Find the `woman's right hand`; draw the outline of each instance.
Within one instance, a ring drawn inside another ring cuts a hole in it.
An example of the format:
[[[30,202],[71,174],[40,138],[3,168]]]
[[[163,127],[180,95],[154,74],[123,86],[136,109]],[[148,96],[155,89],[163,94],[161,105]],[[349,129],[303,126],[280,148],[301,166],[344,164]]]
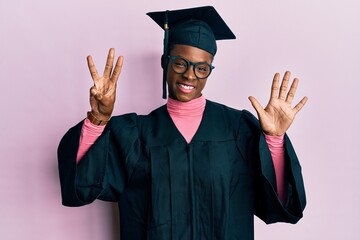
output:
[[[108,54],[105,68],[103,74],[103,76],[99,76],[96,68],[92,58],[90,55],[87,58],[88,67],[93,80],[94,84],[90,89],[90,97],[91,113],[99,120],[105,121],[109,120],[112,114],[114,106],[116,95],[116,89],[117,81],[121,72],[122,67],[123,63],[123,56],[119,56],[116,62],[114,70],[113,65],[115,52],[114,48],[111,48]]]

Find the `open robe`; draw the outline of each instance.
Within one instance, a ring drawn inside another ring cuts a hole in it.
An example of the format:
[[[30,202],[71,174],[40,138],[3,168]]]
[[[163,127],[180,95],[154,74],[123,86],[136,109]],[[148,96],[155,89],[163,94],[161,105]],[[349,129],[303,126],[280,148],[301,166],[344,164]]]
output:
[[[97,199],[109,201],[117,201],[119,205],[122,240],[185,240],[194,239],[250,240],[254,238],[254,214],[267,223],[282,222],[296,223],[301,217],[306,201],[300,165],[289,139],[285,134],[285,144],[286,178],[288,199],[284,207],[276,193],[276,178],[271,155],[257,119],[250,112],[236,110],[207,100],[203,117],[198,130],[189,144],[185,140],[172,121],[165,105],[144,116],[132,113],[111,118],[102,134],[76,166],[76,158],[82,126],[82,122],[69,130],[61,140],[58,150],[59,169],[63,204],[67,206],[79,206],[90,203]]]

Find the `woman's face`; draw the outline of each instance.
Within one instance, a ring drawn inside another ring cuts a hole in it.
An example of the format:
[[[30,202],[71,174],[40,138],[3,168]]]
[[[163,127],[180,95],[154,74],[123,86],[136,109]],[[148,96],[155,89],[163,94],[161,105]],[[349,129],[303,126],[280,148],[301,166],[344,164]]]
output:
[[[177,73],[173,70],[170,59],[168,63],[167,76],[167,80],[169,95],[169,97],[175,100],[186,102],[192,100],[201,96],[204,88],[206,84],[207,78],[203,79],[197,79],[194,72],[193,66],[189,66],[186,72],[182,74]],[[206,62],[211,65],[213,58],[211,54],[201,49],[195,47],[184,45],[174,45],[170,52],[170,56],[180,56],[190,61],[195,63],[200,62]]]

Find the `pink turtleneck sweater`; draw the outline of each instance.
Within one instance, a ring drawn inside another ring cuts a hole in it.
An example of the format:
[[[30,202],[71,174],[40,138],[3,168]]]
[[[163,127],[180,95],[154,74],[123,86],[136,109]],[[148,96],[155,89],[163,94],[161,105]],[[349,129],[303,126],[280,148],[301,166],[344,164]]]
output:
[[[188,143],[190,143],[197,130],[199,127],[202,118],[206,103],[206,99],[202,96],[200,97],[188,102],[182,102],[178,101],[168,98],[167,109],[175,125],[179,131],[183,136]]]
[[[188,143],[190,143],[198,128],[201,122],[206,103],[206,99],[202,96],[189,102],[180,102],[169,98],[167,104],[167,109],[175,125]],[[285,168],[284,153],[284,147],[283,149],[284,140],[284,136],[270,136],[265,134],[265,138],[270,150],[272,157],[276,174],[277,190],[278,195],[283,204],[285,203],[286,197],[284,177]],[[77,155],[77,163],[82,158],[90,147],[94,143],[104,130],[105,126],[99,126],[92,124],[86,117],[82,128],[79,147]]]

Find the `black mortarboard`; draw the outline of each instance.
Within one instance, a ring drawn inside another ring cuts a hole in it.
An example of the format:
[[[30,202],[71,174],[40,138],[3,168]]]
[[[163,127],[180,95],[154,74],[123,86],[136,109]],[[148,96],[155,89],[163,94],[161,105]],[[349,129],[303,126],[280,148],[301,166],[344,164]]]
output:
[[[169,47],[174,44],[181,44],[196,47],[204,50],[215,56],[217,49],[216,40],[231,39],[235,39],[235,36],[215,9],[213,6],[206,6],[205,7],[201,7],[177,10],[169,11],[170,10],[164,11],[147,13],[159,26],[165,30],[164,45],[164,52],[162,62],[162,66],[164,70],[163,75],[163,98],[166,99],[166,81],[167,59]]]

